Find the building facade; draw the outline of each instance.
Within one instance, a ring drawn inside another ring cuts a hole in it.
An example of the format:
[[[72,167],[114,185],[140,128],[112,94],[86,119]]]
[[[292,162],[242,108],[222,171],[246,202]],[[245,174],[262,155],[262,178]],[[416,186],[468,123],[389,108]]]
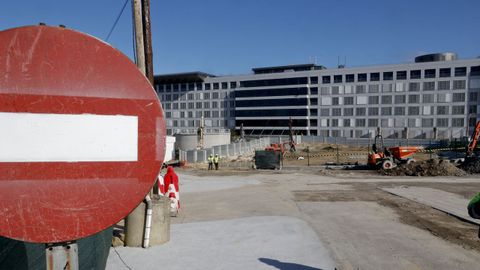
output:
[[[374,136],[378,127],[386,138],[432,138],[443,139],[467,136],[479,117],[480,59],[469,59],[457,60],[454,53],[419,56],[413,63],[364,67],[325,69],[325,67],[312,64],[259,68],[253,68],[253,74],[219,77],[201,72],[156,76],[156,88],[165,112],[168,134],[184,133],[189,134],[196,133],[203,115],[207,132],[217,132],[244,127],[245,134],[266,135],[276,135],[287,134],[290,122],[297,134],[331,137],[345,137],[362,138]]]

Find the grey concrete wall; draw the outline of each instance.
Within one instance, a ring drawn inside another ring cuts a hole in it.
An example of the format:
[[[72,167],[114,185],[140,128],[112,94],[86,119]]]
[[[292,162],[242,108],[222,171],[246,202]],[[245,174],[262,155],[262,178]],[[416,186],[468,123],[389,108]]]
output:
[[[196,134],[175,134],[176,142],[176,148],[183,150],[193,150],[197,148],[198,144],[198,138]],[[226,145],[230,144],[230,133],[225,133],[221,134],[206,134],[205,139],[204,148],[210,148],[214,146],[222,145]]]
[[[191,135],[177,134],[175,135],[176,141],[176,147],[177,149],[186,150],[191,150],[196,149],[197,145],[197,135]]]
[[[230,138],[230,133],[225,133],[227,134],[210,134],[206,135],[205,142],[205,148],[209,148],[214,146],[230,144],[231,143]]]
[[[242,155],[252,154],[256,150],[262,149],[270,144],[270,138],[258,138],[260,139],[253,140],[246,142],[242,142],[217,146],[201,150],[195,150],[183,151],[185,157],[188,162],[193,163],[207,162],[207,159],[210,154],[214,155],[217,154],[222,157],[229,157],[233,156]]]

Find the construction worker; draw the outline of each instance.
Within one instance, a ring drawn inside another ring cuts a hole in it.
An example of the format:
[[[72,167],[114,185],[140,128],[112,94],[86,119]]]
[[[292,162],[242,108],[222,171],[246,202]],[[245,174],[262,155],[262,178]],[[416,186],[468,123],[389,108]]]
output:
[[[214,159],[213,154],[209,154],[211,155],[208,157],[208,170],[213,170],[213,163]]]
[[[218,170],[219,160],[219,156],[220,155],[216,154],[213,160],[215,165],[215,170]]]

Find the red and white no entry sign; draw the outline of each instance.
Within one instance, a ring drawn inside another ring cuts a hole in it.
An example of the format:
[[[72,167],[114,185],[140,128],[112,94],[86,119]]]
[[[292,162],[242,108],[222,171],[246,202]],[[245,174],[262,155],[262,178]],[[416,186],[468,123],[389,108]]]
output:
[[[19,240],[42,243],[62,242],[82,238],[100,231],[114,224],[129,213],[144,197],[156,178],[164,157],[165,133],[165,123],[160,103],[152,87],[147,80],[127,57],[107,44],[93,37],[64,28],[43,26],[30,26],[0,31],[0,235]]]

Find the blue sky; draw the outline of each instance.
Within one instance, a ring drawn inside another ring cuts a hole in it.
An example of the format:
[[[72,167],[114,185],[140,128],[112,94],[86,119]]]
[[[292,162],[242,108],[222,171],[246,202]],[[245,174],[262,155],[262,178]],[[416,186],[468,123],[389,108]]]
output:
[[[400,1],[386,0],[176,0],[151,0],[154,59],[155,74],[195,71],[202,71],[220,75],[250,73],[252,67],[306,63],[316,60],[317,64],[333,67],[337,65],[338,57],[349,66],[359,66],[411,62],[415,56],[424,53],[447,51],[457,52],[461,58],[480,57],[480,0],[404,0]],[[0,30],[43,22],[52,25],[64,24],[68,27],[105,39],[125,0],[102,0],[62,1],[58,0],[3,1],[0,11]],[[131,7],[129,4],[108,42],[132,58]]]

